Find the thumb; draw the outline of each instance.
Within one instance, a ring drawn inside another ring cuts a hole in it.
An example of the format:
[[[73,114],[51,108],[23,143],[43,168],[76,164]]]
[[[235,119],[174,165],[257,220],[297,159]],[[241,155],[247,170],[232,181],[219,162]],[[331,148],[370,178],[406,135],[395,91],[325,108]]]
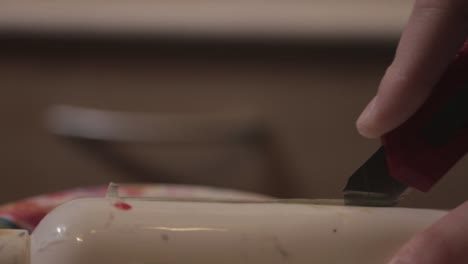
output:
[[[466,202],[442,218],[433,225],[421,233],[417,235],[401,248],[397,255],[388,264],[436,264],[459,263],[468,263],[468,202]]]

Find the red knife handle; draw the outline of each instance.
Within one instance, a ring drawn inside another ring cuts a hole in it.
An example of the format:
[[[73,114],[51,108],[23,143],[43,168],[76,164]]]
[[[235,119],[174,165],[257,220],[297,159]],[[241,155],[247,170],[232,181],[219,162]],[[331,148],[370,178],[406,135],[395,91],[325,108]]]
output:
[[[408,120],[399,127],[381,138],[384,146],[389,172],[392,177],[409,186],[425,192],[429,190],[465,155],[468,149],[468,40],[457,55],[455,59],[449,66],[434,89],[432,94],[419,110]]]

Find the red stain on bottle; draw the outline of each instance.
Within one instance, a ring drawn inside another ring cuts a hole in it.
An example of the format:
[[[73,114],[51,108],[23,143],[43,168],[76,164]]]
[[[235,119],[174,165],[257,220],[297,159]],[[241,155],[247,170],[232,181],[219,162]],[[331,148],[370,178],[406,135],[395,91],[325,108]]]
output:
[[[132,206],[130,204],[123,202],[119,201],[114,203],[114,207],[121,210],[126,210],[124,211],[132,209]]]

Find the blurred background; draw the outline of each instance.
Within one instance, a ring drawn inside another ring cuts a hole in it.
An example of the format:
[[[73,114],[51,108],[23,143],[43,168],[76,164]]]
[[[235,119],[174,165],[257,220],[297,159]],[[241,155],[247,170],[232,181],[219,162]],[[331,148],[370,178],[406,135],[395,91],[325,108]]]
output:
[[[347,177],[377,149],[379,142],[360,138],[353,123],[367,102],[374,94],[384,70],[391,61],[400,33],[411,10],[412,0],[352,0],[268,0],[76,1],[0,1],[0,118],[2,122],[0,133],[0,203],[73,187],[122,182],[149,182],[205,185],[246,190],[282,197],[321,198],[339,198]],[[414,193],[403,202],[405,206],[451,208],[467,199],[468,165],[465,158],[428,194]]]

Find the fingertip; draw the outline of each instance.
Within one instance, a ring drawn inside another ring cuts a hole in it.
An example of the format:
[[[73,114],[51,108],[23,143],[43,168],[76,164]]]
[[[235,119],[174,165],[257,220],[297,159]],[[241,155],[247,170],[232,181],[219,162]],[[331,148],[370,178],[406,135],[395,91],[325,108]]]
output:
[[[373,139],[379,137],[378,133],[377,133],[373,130],[372,125],[366,118],[361,115],[356,122],[356,127],[360,135],[366,138]]]
[[[426,261],[432,257],[427,258],[427,255],[430,255],[430,252],[423,252],[425,241],[422,235],[418,235],[414,238],[402,248],[399,251],[392,259],[388,264],[422,264],[421,260]],[[419,256],[424,253],[426,256]],[[428,264],[433,262],[428,262]]]
[[[375,120],[375,105],[376,97],[374,97],[368,104],[359,117],[356,122],[356,127],[359,133],[363,136],[371,139],[379,137],[380,135],[379,131],[376,128],[375,122],[379,120]]]
[[[399,251],[388,264],[438,264],[453,263],[452,260],[454,259],[450,248],[452,246],[445,240],[444,233],[440,233],[429,228],[416,236],[405,245]]]
[[[397,258],[399,259],[394,259],[387,264],[414,264],[405,260],[401,259]]]
[[[468,263],[468,251],[467,253],[468,238],[466,235],[468,232],[468,202],[465,202],[454,210],[444,216],[435,223],[414,237],[400,249],[394,257],[388,264],[435,264],[458,263]]]

